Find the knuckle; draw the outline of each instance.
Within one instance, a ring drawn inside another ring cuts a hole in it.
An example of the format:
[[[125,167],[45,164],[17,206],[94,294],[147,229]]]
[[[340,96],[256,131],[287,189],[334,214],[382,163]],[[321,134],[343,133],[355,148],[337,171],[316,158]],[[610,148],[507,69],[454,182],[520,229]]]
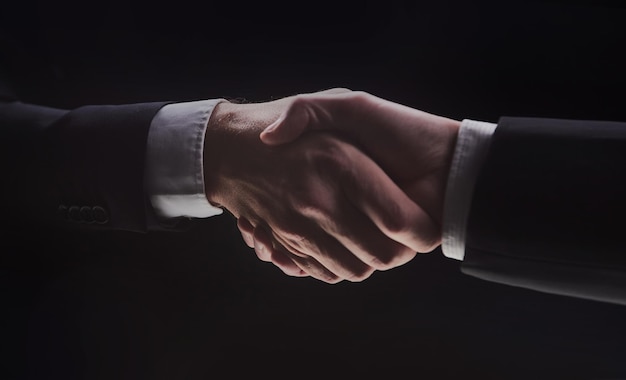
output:
[[[303,107],[308,105],[310,101],[305,94],[300,94],[293,96],[293,97],[289,106],[289,108],[296,108]]]
[[[304,124],[306,126],[310,120],[311,115],[312,117],[311,106],[311,99],[307,98],[304,94],[300,94],[293,97],[289,102],[285,111],[288,116],[292,122]]]
[[[401,253],[392,256],[389,263],[391,269],[392,268],[398,267],[407,263],[413,259],[416,255],[416,251],[408,249],[404,249]]]
[[[376,257],[373,259],[371,264],[377,269],[383,271],[391,269],[405,264],[414,258],[416,254],[416,252],[406,247],[400,247],[389,255],[385,257]]]
[[[337,93],[346,93],[353,92],[352,90],[345,87],[338,87],[331,89],[332,92]]]
[[[441,227],[436,223],[431,220],[427,221],[418,221],[413,224],[420,227],[414,227],[410,234],[416,236],[418,243],[417,252],[421,253],[425,253],[430,252],[439,246],[441,243],[442,238]]]
[[[440,233],[430,233],[426,236],[423,236],[421,241],[422,245],[418,251],[420,253],[427,253],[432,251],[437,248],[441,244],[442,238]]]
[[[342,279],[337,276],[332,276],[328,275],[330,276],[325,276],[323,280],[325,282],[332,285],[332,284],[336,284],[342,281]]]
[[[364,103],[370,100],[370,99],[372,95],[368,92],[359,90],[360,91],[353,91],[351,92],[349,97],[354,101],[358,103]]]
[[[293,277],[297,276],[297,271],[293,268],[290,267],[283,264],[273,262],[274,266],[275,266],[279,269],[285,274],[289,276]]]
[[[439,245],[441,238],[441,234],[436,224],[423,218],[426,217],[412,210],[407,210],[396,204],[389,206],[389,210],[382,218],[382,223],[387,232],[391,236],[409,238],[416,243],[418,252],[425,252],[430,251]]]
[[[389,205],[388,211],[385,215],[383,221],[384,226],[390,233],[395,234],[403,234],[409,232],[413,228],[411,221],[413,219],[408,216],[405,210],[404,210],[396,204]]]
[[[290,230],[281,231],[282,238],[286,241],[288,249],[293,253],[297,252],[301,255],[306,255],[310,256],[315,257],[319,256],[319,248],[317,245],[317,243],[306,234],[298,231]]]
[[[254,249],[255,253],[259,260],[266,262],[270,262],[271,260],[272,252],[265,245],[261,244],[255,243]]]
[[[384,271],[390,269],[391,269],[391,265],[390,260],[384,258],[374,257],[369,261],[370,265],[377,270]]]
[[[367,279],[371,276],[374,271],[374,269],[372,268],[368,268],[353,274],[347,278],[348,281],[353,282],[361,282]]]
[[[272,260],[267,257],[266,257],[264,253],[260,252],[259,250],[255,250],[256,255],[259,260],[265,262],[269,262]]]
[[[314,220],[318,222],[326,222],[332,220],[333,208],[330,204],[330,199],[321,199],[321,197],[311,196],[309,199],[298,202],[298,209],[301,214],[310,220]]]
[[[326,268],[320,265],[314,265],[308,267],[310,274],[317,279],[323,282],[330,284],[335,284],[343,280],[334,273]]]
[[[394,267],[400,266],[405,264],[412,260],[412,259],[416,256],[417,252],[408,248],[404,248],[396,255],[394,255],[391,264]]]

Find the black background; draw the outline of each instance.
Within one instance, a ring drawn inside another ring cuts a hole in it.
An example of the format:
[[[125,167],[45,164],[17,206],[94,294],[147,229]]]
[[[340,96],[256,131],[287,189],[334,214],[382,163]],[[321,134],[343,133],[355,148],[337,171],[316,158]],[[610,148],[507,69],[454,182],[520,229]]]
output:
[[[261,377],[266,378],[569,378],[602,379],[626,378],[626,309],[620,306],[551,295],[481,281],[459,273],[459,264],[442,256],[440,250],[420,256],[401,268],[377,273],[364,283],[323,284],[312,279],[290,279],[270,264],[263,263],[243,244],[232,217],[228,215],[198,221],[189,232],[160,233],[36,231],[20,225],[5,230],[1,239],[3,320],[1,360],[6,379],[188,379]],[[609,3],[528,1],[478,2],[337,1],[277,3],[112,1],[104,2],[8,2],[0,14],[2,53],[23,100],[67,109],[86,104],[116,104],[163,100],[191,100],[222,97],[260,101],[333,87],[348,87],[451,118],[496,121],[503,115],[626,121],[625,73],[626,9]]]

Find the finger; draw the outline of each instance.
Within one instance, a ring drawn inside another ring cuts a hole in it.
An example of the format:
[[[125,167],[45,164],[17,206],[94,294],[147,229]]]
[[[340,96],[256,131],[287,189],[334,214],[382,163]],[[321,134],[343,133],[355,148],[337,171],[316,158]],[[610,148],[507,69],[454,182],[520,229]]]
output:
[[[262,227],[260,226],[254,229],[254,247],[258,257],[263,261],[271,262],[286,274],[292,276],[303,277],[308,275],[298,267],[283,250],[284,248],[275,243],[270,234]]]
[[[299,233],[280,231],[276,234],[284,239],[284,243],[281,243],[286,249],[293,253],[298,254],[300,258],[312,258],[320,265],[328,272],[341,279],[345,279],[352,282],[362,281],[370,276],[376,269],[361,260],[336,239],[321,228],[319,223],[327,223],[328,218],[326,213],[320,213],[307,211],[303,210],[303,215],[309,218],[303,225],[302,231],[306,231],[306,233]]]
[[[285,251],[281,251],[280,249],[275,249],[272,254],[272,263],[276,266],[286,274],[290,276],[297,277],[307,277],[310,275],[300,268]]]
[[[429,252],[438,246],[441,240],[440,226],[418,205],[409,198],[387,175],[380,167],[356,148],[350,146],[347,147],[352,165],[349,169],[338,167],[341,172],[338,176],[348,199],[360,210],[388,237],[401,244],[421,253]]]
[[[310,121],[310,117],[314,111],[309,109],[309,105],[304,102],[301,97],[295,97],[285,112],[280,115],[278,119],[266,127],[260,134],[260,138],[265,144],[272,145],[277,145],[293,141],[309,128]]]
[[[354,113],[351,120],[342,120],[346,117],[342,117],[347,111],[345,102],[340,102],[337,100],[354,91],[340,89],[336,90],[330,89],[320,95],[319,93],[296,96],[291,101],[286,111],[281,114],[278,119],[269,125],[261,132],[260,137],[263,143],[270,145],[279,145],[293,141],[306,131],[315,130],[321,130],[350,127],[342,125],[349,121],[351,125],[356,123],[355,117],[360,116]],[[338,115],[342,119],[333,121]]]
[[[318,261],[311,257],[303,257],[296,255],[291,255],[290,257],[297,266],[305,273],[309,276],[326,283],[335,284],[341,282],[343,279],[335,275],[322,265]]]
[[[272,247],[271,238],[269,243],[266,242],[266,238],[264,238],[265,234],[261,227],[257,227],[254,231],[253,240],[253,247],[256,254],[259,259],[266,262],[271,262]]]
[[[316,279],[330,284],[334,284],[343,280],[327,268],[314,258],[307,255],[292,246],[283,238],[275,233],[273,235],[278,244],[285,248],[285,252],[294,263],[306,274]]]
[[[369,267],[378,270],[387,270],[406,263],[415,257],[416,251],[388,237],[361,211],[355,207],[347,198],[344,202],[339,202],[333,209],[334,214],[320,222],[320,227],[339,242],[356,257]]]
[[[333,88],[316,92],[312,94],[321,95],[327,95],[340,94],[352,92],[352,90],[346,88],[336,87],[338,88]]]
[[[254,248],[254,241],[253,237],[254,227],[247,219],[241,217],[237,219],[237,226],[241,234],[244,241],[250,248]]]

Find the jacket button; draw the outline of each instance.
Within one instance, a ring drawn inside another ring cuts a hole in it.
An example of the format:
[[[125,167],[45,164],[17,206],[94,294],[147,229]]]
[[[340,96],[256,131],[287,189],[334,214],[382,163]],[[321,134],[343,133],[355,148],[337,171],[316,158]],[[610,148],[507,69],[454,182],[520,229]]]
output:
[[[92,223],[95,221],[92,208],[87,206],[84,206],[80,208],[80,214],[82,221],[83,221],[87,223]]]
[[[77,222],[81,221],[80,208],[77,206],[71,206],[70,208],[69,206],[68,215],[70,220],[76,222]]]
[[[103,207],[99,206],[95,206],[94,208],[93,206],[93,217],[96,223],[100,224],[104,224],[108,222],[109,220],[108,213]]]

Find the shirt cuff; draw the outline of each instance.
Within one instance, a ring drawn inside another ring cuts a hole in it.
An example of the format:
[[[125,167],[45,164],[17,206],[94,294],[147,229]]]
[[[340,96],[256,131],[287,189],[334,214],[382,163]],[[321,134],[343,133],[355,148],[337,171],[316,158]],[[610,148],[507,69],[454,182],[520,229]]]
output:
[[[497,125],[493,123],[475,121],[466,119],[462,121],[449,174],[448,175],[444,205],[442,247],[443,254],[447,257],[462,261],[464,258],[467,221],[469,215],[475,182],[483,162],[487,154],[492,137]]]
[[[203,164],[204,138],[209,119],[215,106],[225,100],[220,98],[210,100],[176,103],[165,105],[153,118],[148,135],[146,165],[146,190],[152,205],[157,215],[162,218],[174,218],[179,217],[202,218],[221,214],[223,210],[212,205],[208,200],[205,194]]]

